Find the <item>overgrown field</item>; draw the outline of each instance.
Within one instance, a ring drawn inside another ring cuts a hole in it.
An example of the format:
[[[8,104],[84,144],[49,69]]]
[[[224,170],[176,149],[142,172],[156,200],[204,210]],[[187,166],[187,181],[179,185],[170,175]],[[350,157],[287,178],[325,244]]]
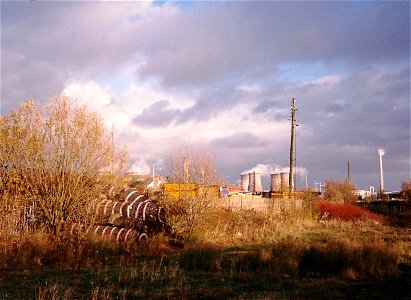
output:
[[[221,299],[234,298],[239,299],[261,298],[265,299],[306,298],[361,298],[366,299],[385,298],[410,299],[411,273],[408,267],[411,263],[411,238],[409,226],[396,226],[385,217],[353,210],[345,211],[343,218],[338,218],[338,209],[333,208],[334,217],[322,218],[323,214],[288,212],[274,215],[268,211],[262,213],[244,210],[232,211],[216,207],[211,208],[201,218],[190,235],[183,239],[174,239],[161,235],[139,244],[118,245],[86,236],[50,235],[44,232],[27,233],[15,235],[3,230],[0,235],[0,299],[105,299],[172,298],[183,299],[212,298]]]

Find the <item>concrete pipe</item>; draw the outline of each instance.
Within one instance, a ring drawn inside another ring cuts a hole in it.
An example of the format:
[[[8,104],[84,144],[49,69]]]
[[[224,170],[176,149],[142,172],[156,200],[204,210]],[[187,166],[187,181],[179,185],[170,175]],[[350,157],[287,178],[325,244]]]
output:
[[[121,243],[133,241],[139,241],[148,238],[148,235],[140,232],[136,230],[132,229],[121,228],[113,226],[97,225],[93,225],[86,228],[82,225],[77,224],[73,224],[71,228],[71,234],[80,233],[90,234],[94,236],[99,236],[106,239],[118,242],[116,243]]]
[[[148,198],[144,195],[137,191],[137,189],[133,188],[128,188],[123,191],[120,197],[120,201],[133,202],[133,201],[138,199],[141,200],[145,200]]]

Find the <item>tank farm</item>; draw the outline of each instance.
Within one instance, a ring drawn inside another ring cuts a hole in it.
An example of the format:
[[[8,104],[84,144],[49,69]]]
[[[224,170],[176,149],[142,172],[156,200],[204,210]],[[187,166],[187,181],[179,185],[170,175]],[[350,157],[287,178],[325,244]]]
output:
[[[147,239],[153,235],[164,231],[169,234],[171,229],[166,220],[166,216],[165,209],[159,205],[156,201],[150,199],[145,195],[139,192],[134,188],[127,188],[118,195],[115,199],[111,200],[106,199],[97,201],[92,205],[95,210],[96,216],[94,224],[87,227],[79,224],[73,224],[71,228],[71,234],[81,233],[90,234],[121,243],[132,241],[141,241]]]

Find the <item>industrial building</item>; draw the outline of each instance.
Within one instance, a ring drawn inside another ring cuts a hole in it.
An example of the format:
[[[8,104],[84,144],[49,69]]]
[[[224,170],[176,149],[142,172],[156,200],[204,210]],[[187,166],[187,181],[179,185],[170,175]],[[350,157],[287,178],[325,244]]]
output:
[[[263,192],[263,189],[261,181],[261,173],[253,171],[255,172],[249,172],[241,174],[241,186],[243,191],[247,192],[251,192],[258,193]],[[289,172],[283,172],[271,174],[270,187],[270,192],[284,192],[288,191],[289,185]]]

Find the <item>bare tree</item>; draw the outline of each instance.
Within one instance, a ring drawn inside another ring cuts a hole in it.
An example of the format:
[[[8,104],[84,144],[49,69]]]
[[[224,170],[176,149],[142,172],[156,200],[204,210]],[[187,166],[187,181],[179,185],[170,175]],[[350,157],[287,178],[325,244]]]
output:
[[[176,232],[184,236],[188,239],[191,235],[197,226],[203,222],[205,214],[207,214],[214,205],[215,201],[218,196],[218,188],[217,184],[219,181],[215,165],[214,155],[209,152],[190,146],[185,146],[170,154],[166,163],[170,173],[168,177],[168,181],[182,186],[181,189],[186,191],[179,193],[178,199],[170,197],[166,194],[163,204],[168,210]],[[194,193],[191,192],[194,188]]]
[[[125,166],[127,159],[127,149],[117,149],[113,142],[113,131],[107,130],[101,118],[97,113],[89,111],[85,106],[81,107],[75,106],[65,97],[57,97],[50,100],[43,108],[35,101],[27,101],[22,103],[19,108],[8,116],[0,117],[0,170],[2,177],[0,188],[2,214],[10,211],[11,206],[14,210],[35,203],[39,225],[44,225],[55,232],[67,222],[86,220],[87,206],[90,201],[98,196],[107,185]],[[103,172],[106,176],[100,176]]]
[[[169,178],[172,182],[181,183],[214,184],[220,181],[220,179],[217,174],[215,163],[215,158],[213,154],[202,149],[190,146],[185,146],[170,154],[166,163],[170,173]]]

